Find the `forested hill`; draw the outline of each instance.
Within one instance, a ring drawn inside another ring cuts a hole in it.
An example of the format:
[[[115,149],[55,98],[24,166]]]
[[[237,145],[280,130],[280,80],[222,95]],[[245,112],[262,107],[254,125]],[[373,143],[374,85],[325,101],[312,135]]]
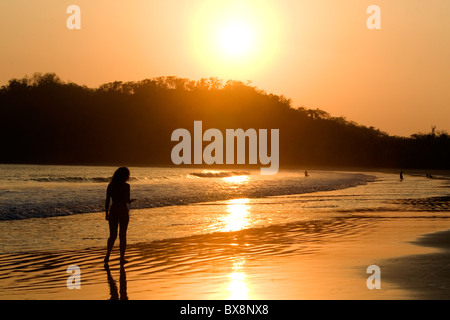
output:
[[[196,81],[174,77],[163,77],[135,82],[115,82],[105,84],[95,89],[61,81],[55,74],[49,73],[11,80],[0,89],[0,134],[1,140],[0,163],[131,165],[171,165],[171,151],[176,143],[171,141],[171,134],[175,129],[186,128],[192,132],[194,120],[203,120],[203,129],[216,128],[223,132],[227,129],[280,129],[280,166],[341,166],[444,169],[450,169],[450,136],[443,132],[434,132],[403,137],[391,136],[372,127],[366,127],[344,119],[331,117],[325,111],[292,107],[291,101],[282,96],[269,94],[250,85],[234,81],[226,82],[213,78]]]

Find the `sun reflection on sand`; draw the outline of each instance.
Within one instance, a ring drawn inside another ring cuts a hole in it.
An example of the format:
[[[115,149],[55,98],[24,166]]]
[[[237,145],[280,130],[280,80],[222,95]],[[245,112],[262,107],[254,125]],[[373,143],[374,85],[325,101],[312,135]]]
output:
[[[228,276],[230,280],[228,284],[228,289],[229,293],[228,300],[249,300],[249,289],[246,282],[246,275],[244,271],[245,258],[241,258],[234,262],[232,268],[232,272]]]
[[[248,205],[249,199],[245,198],[243,199],[237,199],[229,200],[227,206],[226,210],[228,214],[224,219],[225,225],[222,231],[227,232],[233,231],[237,231],[241,230],[245,228],[250,224],[248,218],[250,206]]]

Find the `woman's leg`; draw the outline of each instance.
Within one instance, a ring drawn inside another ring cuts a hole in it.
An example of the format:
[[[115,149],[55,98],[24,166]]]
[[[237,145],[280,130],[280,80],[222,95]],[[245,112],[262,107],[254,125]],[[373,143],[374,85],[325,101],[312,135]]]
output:
[[[127,214],[121,217],[119,223],[120,228],[119,232],[120,246],[120,259],[121,263],[125,263],[126,262],[125,258],[126,244],[127,246],[126,236],[129,219],[128,212]]]
[[[109,227],[110,235],[107,242],[107,252],[104,261],[106,263],[110,262],[109,261],[109,257],[113,247],[115,241],[117,237],[118,219],[117,217],[111,216],[110,215],[109,222]]]

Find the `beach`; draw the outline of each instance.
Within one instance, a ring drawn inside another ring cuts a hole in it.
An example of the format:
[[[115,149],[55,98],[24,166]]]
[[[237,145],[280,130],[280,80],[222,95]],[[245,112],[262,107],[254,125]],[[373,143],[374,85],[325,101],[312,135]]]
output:
[[[350,219],[340,220],[297,223],[280,226],[211,235],[203,235],[129,246],[127,253],[128,263],[120,269],[117,253],[110,263],[109,271],[103,267],[104,248],[90,248],[82,250],[5,254],[1,256],[0,270],[2,286],[0,299],[96,299],[104,300],[114,298],[169,300],[253,299],[257,300],[338,299],[448,299],[449,271],[448,233],[443,233],[439,240],[430,247],[419,246],[413,242],[423,234],[432,230],[439,231],[450,228],[450,223],[441,219],[387,219],[380,221],[369,218],[363,222]],[[366,285],[367,277],[367,267],[375,264],[381,268],[381,289],[369,290]],[[69,276],[66,272],[69,265],[78,265],[81,271],[81,289],[68,289],[66,283]],[[445,249],[435,249],[435,244],[442,244],[447,241]]]
[[[108,268],[103,265],[108,229],[102,212],[42,218],[0,221],[1,246],[0,263],[0,299],[89,300],[125,299],[136,300],[277,300],[354,299],[358,300],[437,299],[448,299],[450,281],[449,220],[448,181],[409,176],[401,184],[395,175],[374,173],[378,178],[366,184],[334,190],[275,196],[242,198],[131,210],[127,254],[128,263],[120,268],[117,241]],[[367,280],[371,275],[367,268],[373,265],[380,267],[380,289],[368,289]],[[80,289],[69,288],[70,266],[77,266],[80,271]]]

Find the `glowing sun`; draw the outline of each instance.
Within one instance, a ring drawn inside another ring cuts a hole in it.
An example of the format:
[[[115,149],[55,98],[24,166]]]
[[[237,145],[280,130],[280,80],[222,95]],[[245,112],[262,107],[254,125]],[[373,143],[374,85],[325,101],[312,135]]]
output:
[[[204,1],[192,16],[191,45],[192,53],[201,68],[214,76],[237,79],[235,78],[244,77],[248,80],[269,67],[280,49],[280,39],[282,20],[273,6],[258,0],[239,1],[227,0]]]
[[[218,38],[217,38],[220,49],[225,56],[238,57],[243,57],[251,52],[254,47],[257,35],[250,25],[250,24],[244,21],[236,21],[232,20],[219,28],[218,33]]]

